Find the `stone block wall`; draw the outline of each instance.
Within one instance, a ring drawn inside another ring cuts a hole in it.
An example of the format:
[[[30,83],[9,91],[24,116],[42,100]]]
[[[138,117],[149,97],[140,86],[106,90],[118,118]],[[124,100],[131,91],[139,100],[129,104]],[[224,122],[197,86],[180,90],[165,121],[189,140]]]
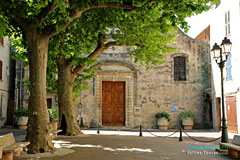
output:
[[[208,43],[192,39],[179,30],[178,32],[179,36],[176,41],[172,46],[177,47],[177,51],[166,55],[164,64],[157,66],[151,66],[148,72],[144,65],[132,63],[134,62],[134,58],[127,53],[132,50],[132,47],[112,47],[98,57],[98,61],[104,63],[98,63],[102,70],[95,71],[95,75],[94,79],[84,82],[88,85],[90,85],[91,89],[82,91],[80,95],[75,95],[75,106],[79,122],[82,117],[84,126],[91,127],[92,122],[101,124],[102,120],[102,81],[125,81],[125,127],[130,128],[139,127],[140,124],[147,128],[156,128],[157,123],[155,116],[157,112],[165,111],[171,114],[170,128],[176,128],[179,124],[178,115],[185,110],[190,110],[194,112],[196,116],[195,121],[195,128],[203,128],[203,122],[209,114],[209,110],[203,108],[209,107],[204,100],[205,89],[209,88],[208,65],[208,61],[209,47]],[[174,67],[173,58],[176,56],[183,56],[187,58],[186,69],[187,76],[185,81],[174,81]],[[21,105],[27,105],[27,101],[29,94],[25,85]],[[134,106],[140,106],[141,110],[141,114],[134,114]],[[171,106],[178,106],[178,111],[171,111]],[[25,68],[24,77],[28,77],[27,68]],[[56,99],[54,95],[50,96]]]
[[[165,111],[171,114],[170,128],[176,128],[179,124],[178,116],[182,110],[190,110],[194,112],[196,116],[195,121],[195,128],[203,128],[203,114],[210,114],[208,113],[204,113],[204,107],[206,107],[203,96],[205,89],[209,88],[208,67],[208,61],[209,47],[208,43],[192,39],[180,31],[178,31],[179,37],[173,45],[179,50],[175,52],[167,54],[165,58],[165,63],[159,66],[152,66],[148,72],[143,65],[133,63],[134,58],[128,55],[127,52],[131,50],[131,47],[115,47],[108,50],[99,56],[97,60],[105,62],[101,66],[102,70],[95,72],[95,79],[88,82],[93,89],[82,92],[82,108],[78,111],[83,116],[83,120],[89,127],[92,120],[101,123],[101,84],[103,80],[112,81],[124,81],[127,83],[126,88],[126,121],[125,126],[131,128],[138,127],[141,123],[144,127],[151,128],[156,128],[156,121],[155,114],[158,112]],[[187,81],[174,81],[173,68],[174,70],[173,58],[180,55],[187,58]],[[136,105],[141,106],[141,115],[134,114],[133,110]],[[178,111],[171,111],[171,106],[178,106]]]

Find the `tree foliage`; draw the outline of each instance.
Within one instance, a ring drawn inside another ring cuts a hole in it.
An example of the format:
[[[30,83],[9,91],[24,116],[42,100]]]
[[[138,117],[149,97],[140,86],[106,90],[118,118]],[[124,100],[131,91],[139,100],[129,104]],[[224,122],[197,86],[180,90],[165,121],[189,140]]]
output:
[[[78,0],[39,0],[35,1],[31,0],[17,0],[5,1],[1,0],[0,19],[1,32],[0,37],[5,33],[19,33],[24,30],[22,26],[29,24],[31,28],[37,28],[41,34],[52,35],[60,34],[51,39],[52,44],[51,49],[52,53],[56,56],[64,53],[67,59],[73,59],[81,55],[91,53],[97,45],[99,33],[103,34],[107,32],[107,28],[117,28],[116,32],[109,36],[117,41],[116,44],[123,44],[129,46],[134,46],[137,48],[130,54],[135,56],[135,61],[144,62],[148,67],[150,63],[155,64],[160,64],[159,59],[163,58],[163,53],[167,52],[172,50],[166,44],[171,42],[175,37],[170,32],[179,27],[187,31],[189,27],[186,23],[185,18],[202,12],[209,9],[208,3],[210,0],[137,0],[88,0],[84,1]],[[90,60],[82,58],[81,60],[73,61],[73,67],[80,63],[85,63]]]
[[[24,26],[29,24],[31,28],[36,28],[41,34],[45,34],[51,36],[59,34],[51,39],[51,53],[55,59],[59,54],[64,54],[67,59],[71,58],[74,67],[81,63],[89,62],[89,58],[83,58],[79,59],[80,56],[92,53],[97,45],[99,34],[105,34],[108,28],[117,28],[115,33],[104,37],[107,38],[111,37],[115,40],[115,44],[123,44],[129,46],[134,46],[137,48],[131,53],[135,58],[135,62],[139,61],[149,66],[149,64],[160,64],[159,59],[163,58],[163,53],[171,51],[172,48],[168,47],[167,43],[172,43],[175,37],[171,32],[179,27],[187,31],[189,27],[186,23],[185,18],[202,12],[210,8],[207,4],[211,1],[209,0],[135,0],[88,0],[84,1],[78,0],[39,0],[35,1],[31,0],[17,0],[5,1],[1,0],[0,19],[1,32],[0,36],[11,34],[19,35],[22,31],[24,37]],[[78,57],[77,60],[72,60]]]
[[[179,26],[187,31],[188,27],[185,18],[209,9],[208,4],[211,0],[0,0],[0,37],[14,35],[18,37],[22,36],[24,44],[27,46],[30,69],[30,92],[28,134],[31,143],[29,149],[30,153],[44,152],[52,150],[52,145],[48,137],[43,134],[49,134],[49,126],[44,123],[49,123],[47,116],[46,102],[45,81],[42,79],[46,77],[47,48],[50,37],[50,48],[53,59],[63,55],[72,66],[71,71],[75,80],[83,71],[90,62],[91,62],[103,51],[114,45],[121,46],[121,45],[134,46],[135,50],[129,54],[134,56],[136,62],[145,63],[147,67],[151,64],[160,64],[165,53],[173,49],[167,44],[173,42],[175,35],[171,33]],[[117,28],[116,32],[106,35],[107,28]]]

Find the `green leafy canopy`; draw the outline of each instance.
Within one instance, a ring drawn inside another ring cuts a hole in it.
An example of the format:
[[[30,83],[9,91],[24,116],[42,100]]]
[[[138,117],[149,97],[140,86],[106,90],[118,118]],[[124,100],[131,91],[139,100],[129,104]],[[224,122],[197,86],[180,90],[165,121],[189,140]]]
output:
[[[105,36],[105,44],[111,41],[118,45],[134,46],[136,48],[128,54],[135,56],[135,62],[139,62],[149,68],[151,64],[158,65],[164,62],[163,59],[165,54],[175,50],[168,45],[173,43],[176,36],[173,31],[180,27],[186,31],[190,28],[184,18],[200,13],[209,9],[208,4],[210,0],[136,0],[70,0],[14,0],[8,1],[0,0],[0,24],[1,28],[0,37],[4,35],[15,35],[15,37],[20,37],[25,40],[25,32],[23,28],[25,23],[28,24],[30,28],[37,29],[41,34],[45,34],[51,31],[57,34],[50,39],[48,65],[48,83],[47,88],[51,88],[52,92],[58,87],[54,84],[57,78],[56,60],[61,54],[72,63],[72,71],[77,67],[83,65],[92,65],[97,62],[88,57],[96,48],[98,44],[100,34]],[[18,47],[25,43],[23,40],[18,40],[12,44],[18,44],[14,46],[18,58],[26,61],[26,56],[21,56],[23,51]],[[82,76],[84,80],[91,78],[92,71],[89,75],[85,72]],[[78,18],[74,18],[74,12],[81,14]],[[106,34],[113,27],[117,31]]]

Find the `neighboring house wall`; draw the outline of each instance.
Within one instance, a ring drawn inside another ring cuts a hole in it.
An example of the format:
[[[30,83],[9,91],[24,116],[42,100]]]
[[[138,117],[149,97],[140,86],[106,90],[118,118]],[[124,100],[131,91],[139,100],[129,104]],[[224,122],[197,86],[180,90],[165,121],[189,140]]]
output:
[[[8,47],[9,41],[9,39],[5,37],[5,38],[2,39],[0,43],[0,127],[2,127],[6,121],[7,119],[7,111],[9,95],[10,90],[9,89],[9,85],[10,65],[10,48]]]
[[[231,97],[236,97],[236,113],[232,113],[238,116],[236,120],[237,123],[235,128],[237,128],[236,132],[240,133],[240,82],[239,64],[240,60],[240,40],[239,36],[240,20],[240,0],[222,0],[220,5],[216,9],[215,7],[209,16],[211,18],[210,25],[211,29],[210,36],[211,37],[210,42],[211,47],[216,43],[221,44],[221,42],[225,36],[230,39],[232,43],[231,58],[231,62],[225,63],[224,74],[224,83],[225,101]],[[213,60],[212,62],[213,79],[214,89],[212,93],[213,99],[213,106],[216,111],[216,98],[221,96],[220,70],[217,64]],[[234,108],[234,104],[227,101],[226,111],[227,111],[226,115],[230,113],[227,112],[232,112],[230,108]],[[228,125],[231,125],[231,117],[227,117]],[[217,121],[214,124],[214,128],[218,128],[219,125]],[[213,119],[218,119],[216,113]],[[229,132],[234,132],[231,128]]]
[[[212,84],[212,73],[211,58],[210,51],[208,55],[207,58],[208,56],[208,70],[209,84],[209,88],[206,88],[205,90],[205,94],[204,94],[206,106],[204,109],[206,110],[204,111],[210,113],[210,115],[211,115],[209,120],[212,128],[213,126],[213,122],[215,122],[215,119],[213,119],[213,112],[215,113],[214,109],[213,111],[212,102],[212,96],[211,94],[213,85]],[[208,27],[204,29],[201,33],[197,34],[199,35],[194,39],[207,42],[209,44],[210,42],[210,24]],[[210,46],[209,45],[209,50],[210,50]],[[208,120],[207,118],[206,121]]]
[[[15,108],[26,107],[28,106],[28,101],[30,93],[28,89],[29,79],[29,66],[24,66],[23,62],[20,60],[16,60],[16,69],[15,86],[14,103]],[[47,101],[49,101],[52,103],[48,103],[51,107],[53,106],[57,106],[57,99],[55,94],[47,94]]]
[[[199,40],[207,42],[210,42],[210,26],[209,26],[206,28],[197,36],[196,37],[196,38],[194,39]]]

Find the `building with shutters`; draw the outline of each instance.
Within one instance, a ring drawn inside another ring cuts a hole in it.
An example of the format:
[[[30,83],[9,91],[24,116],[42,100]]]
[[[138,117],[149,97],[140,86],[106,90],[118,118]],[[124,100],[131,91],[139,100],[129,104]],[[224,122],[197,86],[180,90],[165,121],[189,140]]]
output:
[[[239,36],[240,20],[240,0],[222,0],[218,5],[214,5],[210,14],[207,16],[211,18],[210,29],[211,27],[210,36],[210,42],[211,48],[217,42],[220,46],[222,40],[226,37],[230,39],[232,43],[232,49],[225,64],[224,73],[224,88],[225,100],[227,123],[229,132],[240,133],[240,72],[239,68],[240,56],[240,40]],[[212,71],[213,75],[212,82],[212,89],[213,87],[212,94],[213,100],[212,104],[213,108],[214,123],[214,128],[220,128],[221,124],[221,87],[220,70],[218,66],[214,60],[212,60]]]
[[[14,103],[13,105],[14,85],[14,75],[15,77],[14,68],[14,62],[11,58],[11,54],[9,46],[9,40],[7,37],[0,39],[0,127],[1,127],[8,122],[12,122],[13,120],[13,111]]]

